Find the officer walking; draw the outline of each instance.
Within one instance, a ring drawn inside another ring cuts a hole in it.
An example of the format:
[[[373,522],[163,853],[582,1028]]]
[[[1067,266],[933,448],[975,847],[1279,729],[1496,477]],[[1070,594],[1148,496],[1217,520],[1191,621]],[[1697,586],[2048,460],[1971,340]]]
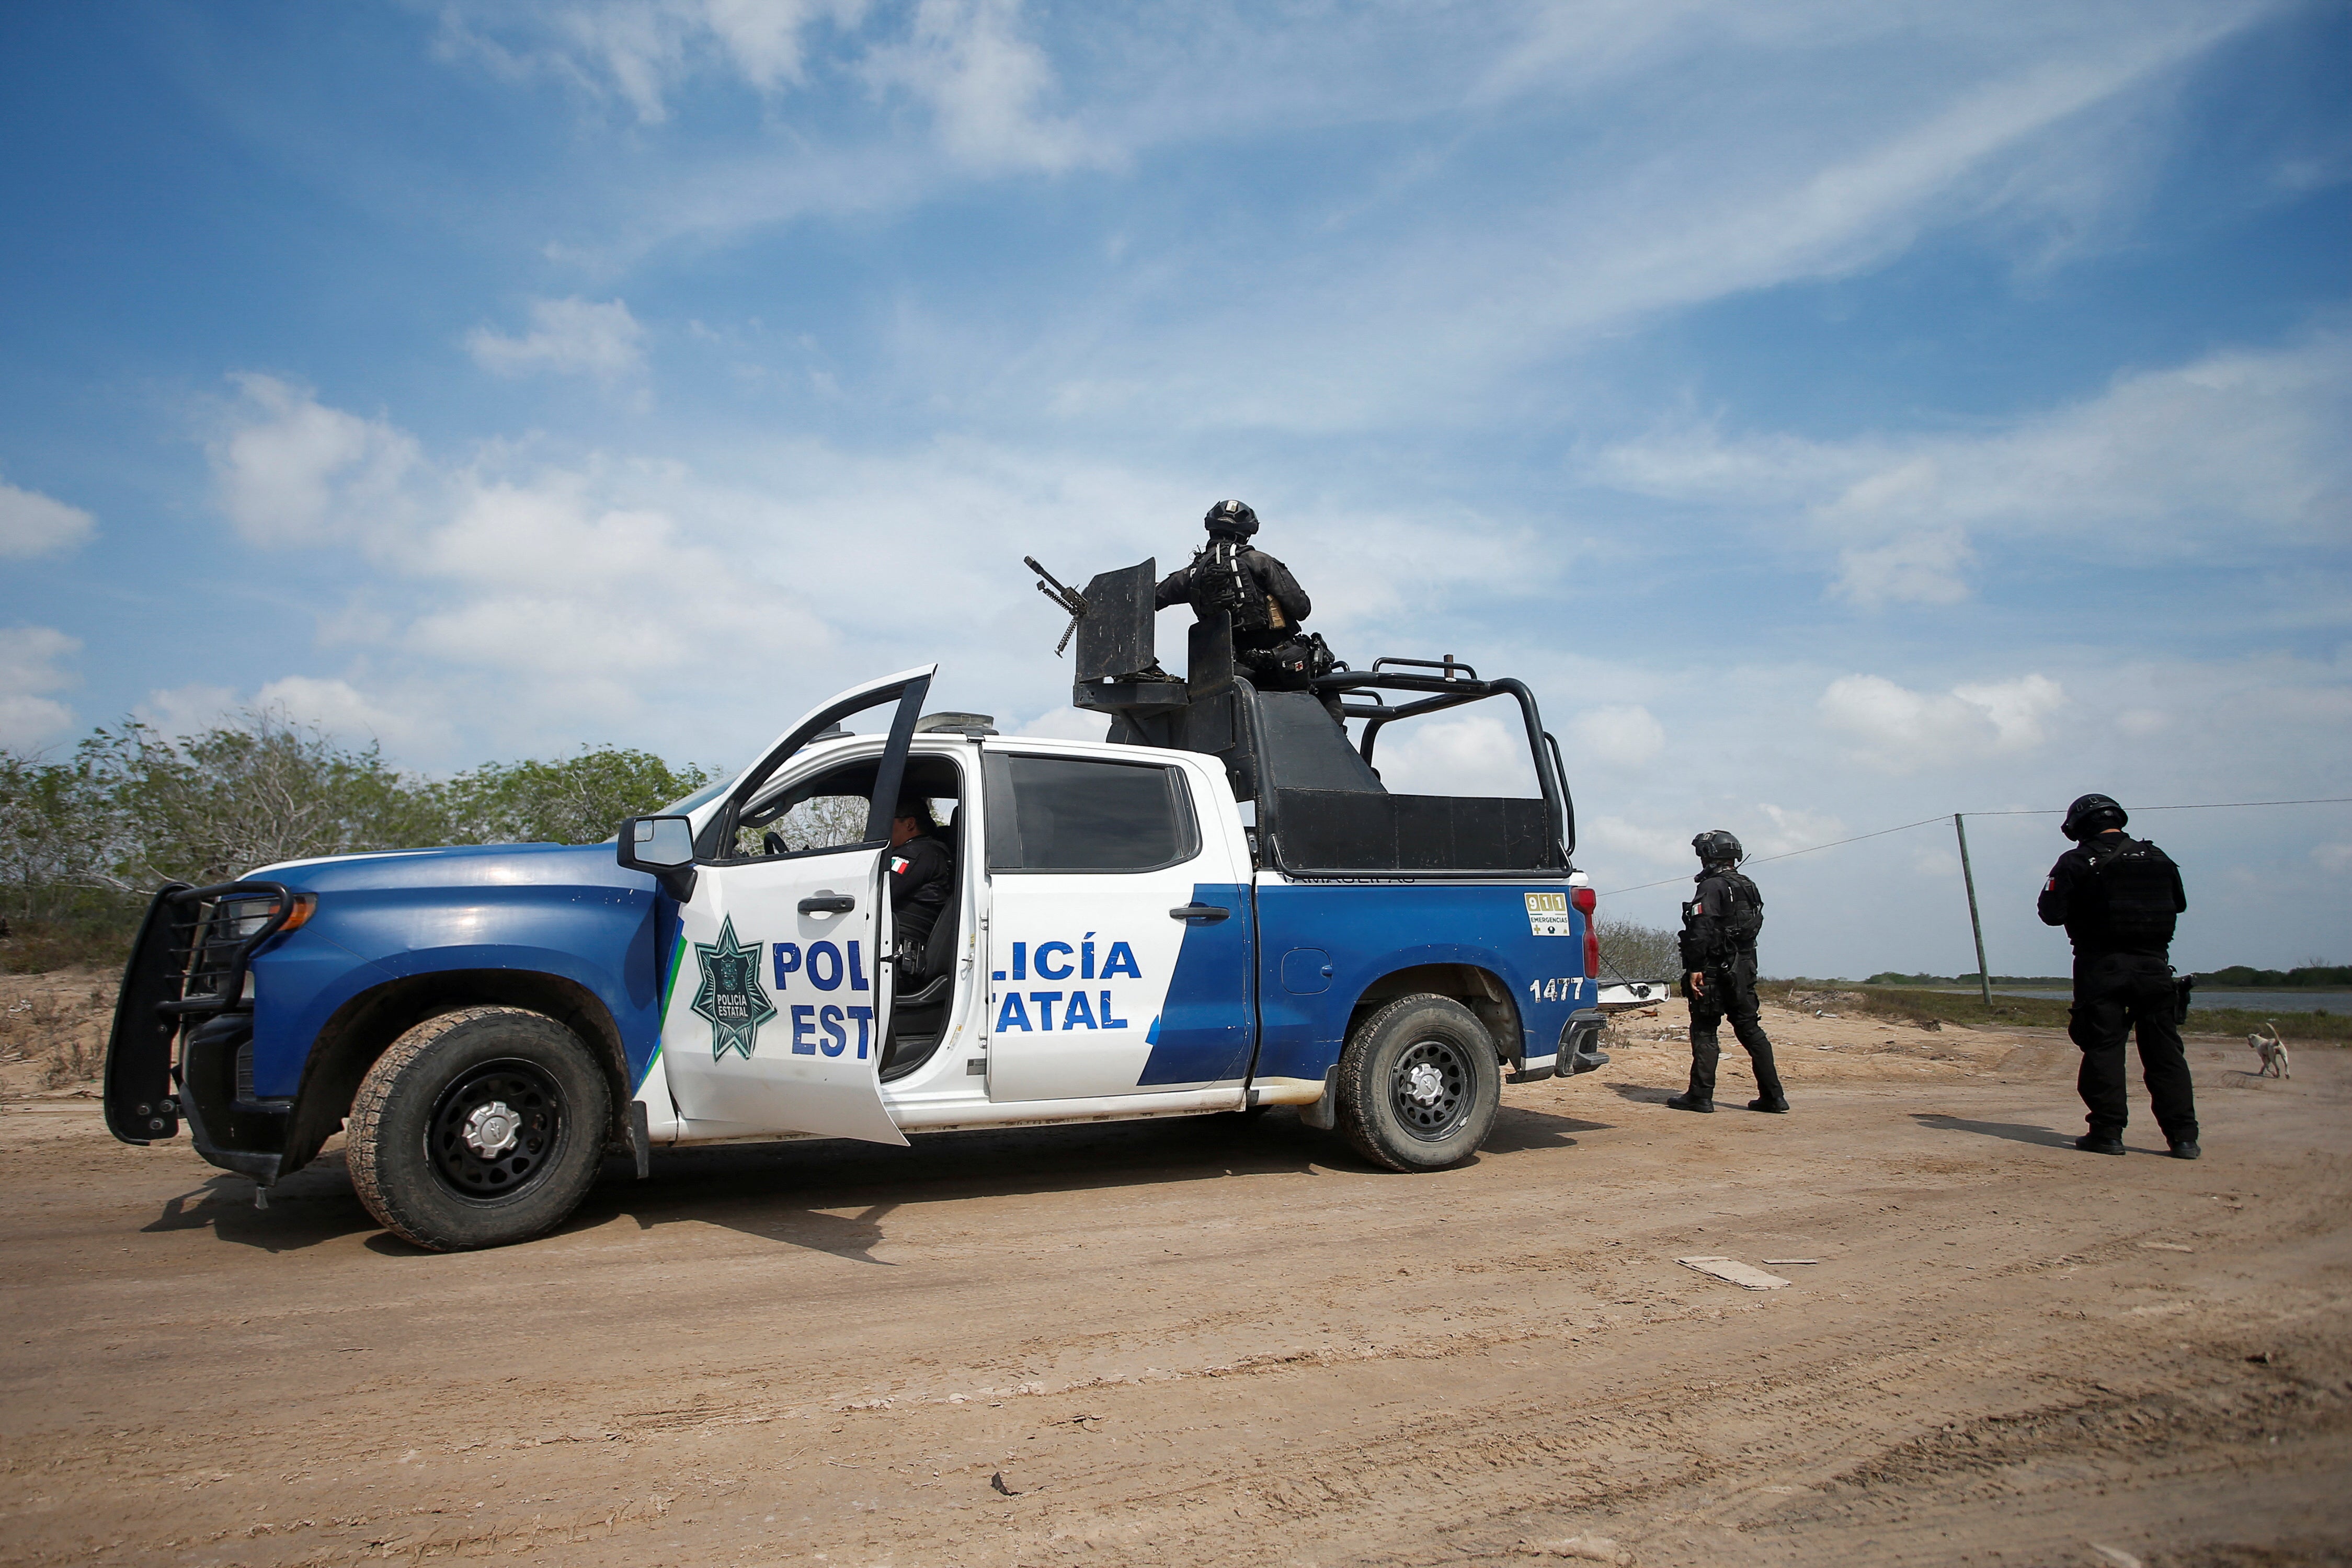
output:
[[[2089,1152],[2120,1155],[2126,1152],[2120,1137],[2129,1117],[2124,1042],[2134,1033],[2155,1115],[2176,1159],[2200,1157],[2193,1084],[2179,1028],[2180,998],[2168,955],[2178,915],[2188,907],[2179,868],[2157,845],[2125,835],[2127,814],[2113,798],[2089,793],[2071,804],[2061,831],[2078,846],[2059,857],[2039,898],[2039,915],[2046,925],[2065,926],[2075,955],[2069,1035],[2083,1052],[2077,1089],[2086,1106],[2088,1130],[2075,1146]]]
[[[1311,600],[1282,562],[1248,543],[1260,526],[1254,509],[1235,498],[1217,502],[1202,518],[1210,541],[1196,552],[1191,563],[1166,576],[1157,586],[1154,607],[1163,609],[1181,602],[1190,602],[1199,622],[1207,622],[1221,610],[1231,613],[1236,664],[1260,691],[1310,691],[1312,676],[1328,671],[1333,663],[1319,636],[1302,632],[1299,625],[1311,612]]]
[[[1747,1108],[1778,1114],[1790,1110],[1769,1042],[1758,1019],[1756,939],[1762,923],[1762,900],[1755,883],[1737,869],[1743,853],[1738,841],[1728,831],[1715,829],[1696,835],[1691,842],[1701,862],[1694,899],[1683,905],[1684,926],[1680,941],[1693,1059],[1687,1091],[1665,1102],[1671,1108],[1712,1113],[1718,1059],[1717,1027],[1727,1013],[1738,1040],[1748,1053],[1759,1094]]]

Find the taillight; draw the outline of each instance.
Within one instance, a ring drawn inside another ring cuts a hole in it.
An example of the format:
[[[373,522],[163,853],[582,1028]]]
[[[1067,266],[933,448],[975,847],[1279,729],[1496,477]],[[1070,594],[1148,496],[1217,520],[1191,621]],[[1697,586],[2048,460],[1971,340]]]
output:
[[[1573,906],[1584,918],[1585,925],[1583,946],[1584,974],[1587,977],[1597,979],[1600,964],[1600,945],[1597,930],[1597,893],[1588,885],[1572,889],[1571,899]]]

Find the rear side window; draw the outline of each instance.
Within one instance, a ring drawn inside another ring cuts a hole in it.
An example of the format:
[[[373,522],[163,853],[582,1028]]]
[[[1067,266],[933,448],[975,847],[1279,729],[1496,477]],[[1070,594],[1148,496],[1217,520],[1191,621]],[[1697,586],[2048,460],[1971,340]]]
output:
[[[1200,848],[1192,810],[1181,769],[1154,765],[992,753],[985,756],[989,861],[992,871],[1133,872],[1160,869],[1191,859]]]

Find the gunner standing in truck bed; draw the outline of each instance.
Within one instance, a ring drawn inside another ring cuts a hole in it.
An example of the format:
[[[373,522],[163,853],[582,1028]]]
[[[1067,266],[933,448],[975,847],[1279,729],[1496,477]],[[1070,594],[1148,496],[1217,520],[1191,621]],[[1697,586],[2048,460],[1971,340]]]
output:
[[[1284,563],[1248,543],[1260,526],[1254,509],[1235,498],[1214,505],[1202,518],[1210,538],[1190,563],[1163,578],[1156,589],[1155,609],[1190,602],[1198,622],[1210,622],[1220,610],[1231,612],[1236,667],[1261,691],[1308,691],[1313,676],[1330,669],[1332,661],[1319,636],[1302,632],[1300,623],[1311,613],[1311,601]],[[1338,723],[1335,699],[1325,703]]]

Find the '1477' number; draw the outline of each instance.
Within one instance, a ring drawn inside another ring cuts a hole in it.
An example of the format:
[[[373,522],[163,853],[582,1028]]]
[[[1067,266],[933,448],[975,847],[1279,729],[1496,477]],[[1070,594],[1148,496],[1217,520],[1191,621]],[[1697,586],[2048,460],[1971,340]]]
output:
[[[1538,1001],[1552,1001],[1571,999],[1578,981],[1573,977],[1530,980],[1529,988],[1532,997]]]

